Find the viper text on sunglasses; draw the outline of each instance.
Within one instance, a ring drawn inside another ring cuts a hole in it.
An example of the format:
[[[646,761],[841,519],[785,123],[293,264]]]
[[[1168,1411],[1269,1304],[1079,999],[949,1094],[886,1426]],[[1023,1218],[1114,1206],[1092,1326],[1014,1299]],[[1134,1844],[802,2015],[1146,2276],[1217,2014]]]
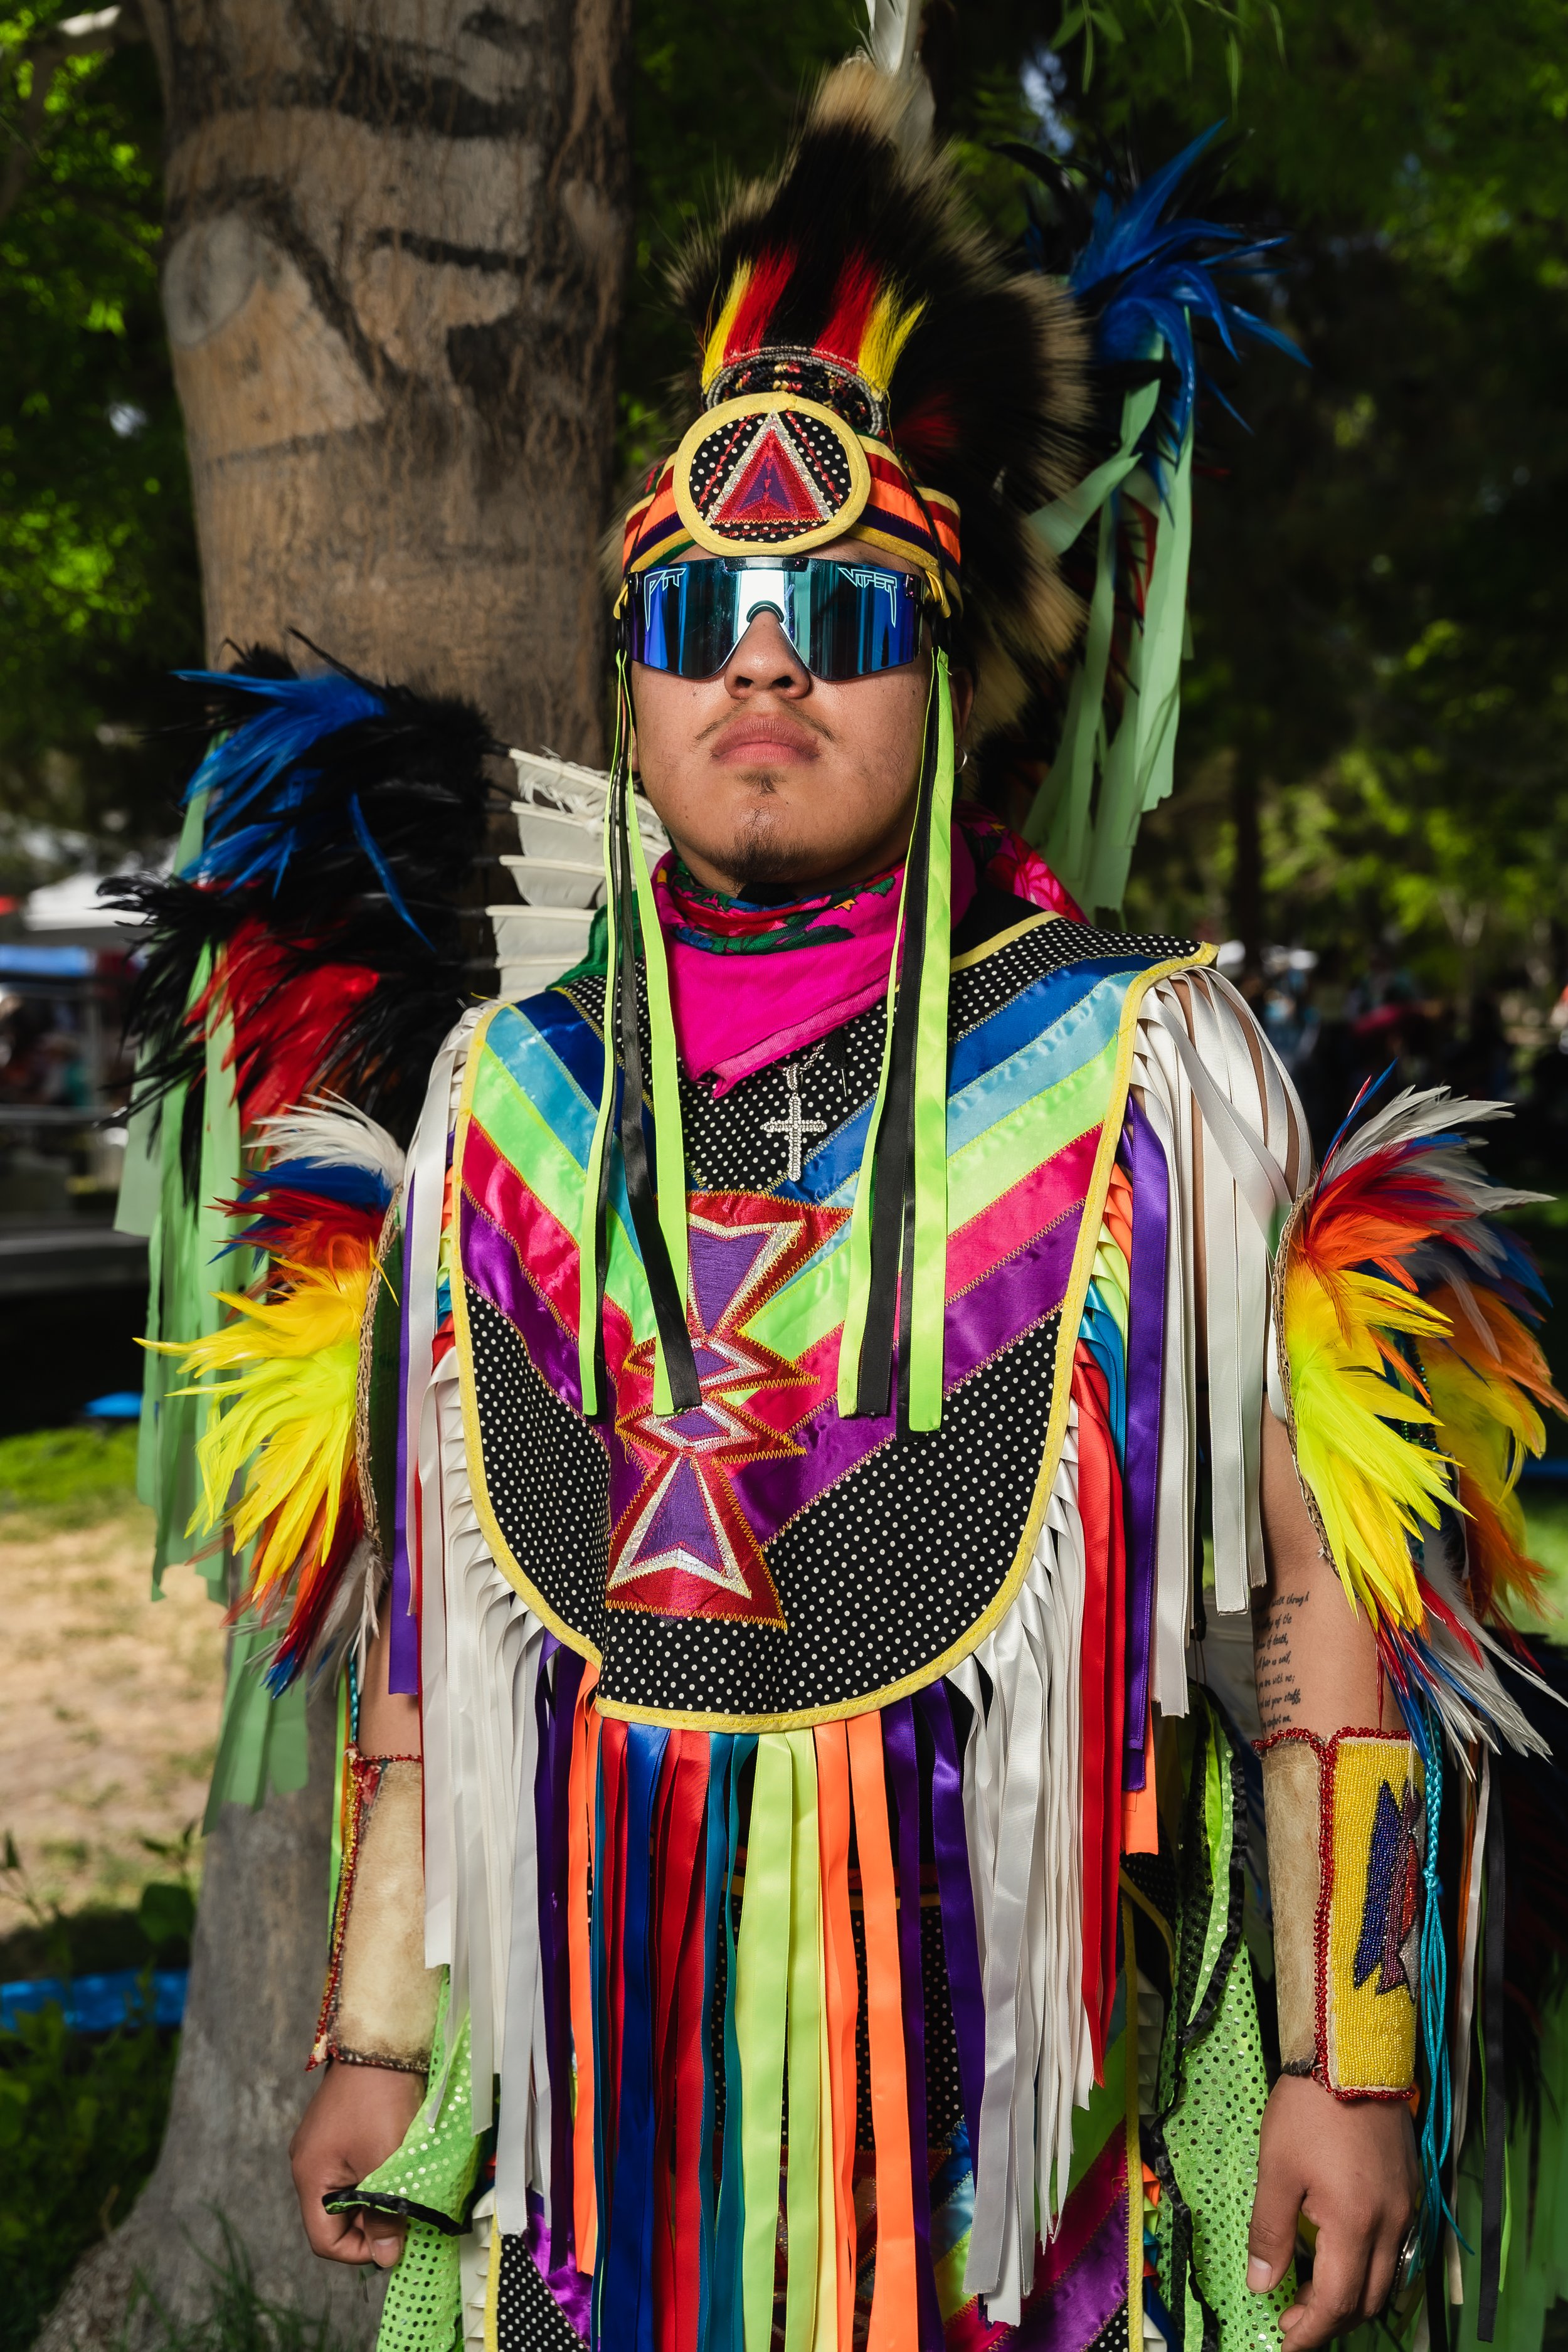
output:
[[[856,678],[906,666],[916,658],[931,595],[917,575],[888,567],[827,557],[798,556],[690,560],[638,575],[628,591],[628,642],[634,662],[686,677],[708,677],[721,671],[755,617],[771,614],[808,671],[823,681]]]

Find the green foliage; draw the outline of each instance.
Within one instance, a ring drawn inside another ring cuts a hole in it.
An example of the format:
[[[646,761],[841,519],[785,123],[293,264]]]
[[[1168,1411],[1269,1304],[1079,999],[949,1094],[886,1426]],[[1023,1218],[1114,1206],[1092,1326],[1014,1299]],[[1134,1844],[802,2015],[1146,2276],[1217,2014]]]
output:
[[[0,889],[30,881],[48,845],[25,835],[58,835],[68,860],[79,836],[125,847],[168,834],[170,796],[181,764],[165,745],[143,747],[139,733],[166,717],[166,671],[200,655],[199,592],[183,434],[156,287],[161,205],[161,110],[152,51],[143,45],[106,57],[71,57],[56,76],[20,198],[0,230]],[[7,132],[22,125],[32,80],[26,44],[66,6],[11,5],[0,26],[0,120]]]
[[[142,2290],[140,2299],[149,2306],[153,2325],[146,2336],[149,2352],[350,2352],[349,2341],[338,2335],[326,2313],[314,2315],[269,2302],[258,2290],[247,2254],[232,2226],[223,2222],[224,2256],[207,2263],[210,2284],[206,2308],[194,2320],[180,2320]]]
[[[1044,11],[1033,0],[928,0],[924,51],[975,203],[1005,231],[1024,226],[1022,181],[996,147],[1040,132],[1033,111],[1048,84],[1047,132],[1090,163],[1109,150],[1149,169],[1216,120],[1240,131],[1219,211],[1290,233],[1266,303],[1300,337],[1310,374],[1259,354],[1221,375],[1251,433],[1207,404],[1200,455],[1193,635],[1175,797],[1149,827],[1134,869],[1131,919],[1227,931],[1247,919],[1247,860],[1236,858],[1237,819],[1261,831],[1264,930],[1316,946],[1350,972],[1379,946],[1428,988],[1524,985],[1542,998],[1568,970],[1555,885],[1568,835],[1559,751],[1568,691],[1556,617],[1568,602],[1567,460],[1558,424],[1568,300],[1568,21],[1551,0],[1503,0],[1488,13],[1441,0],[1073,0]],[[20,876],[23,823],[115,844],[162,830],[180,756],[122,740],[164,709],[163,676],[199,649],[198,593],[177,406],[156,297],[158,99],[146,47],[62,68],[22,199],[0,230],[0,890]],[[761,24],[730,0],[648,0],[636,11],[632,82],[636,218],[622,353],[618,446],[629,476],[668,444],[668,385],[693,356],[664,301],[664,272],[682,236],[728,182],[773,160],[813,80],[860,37],[859,0],[806,0]],[[0,110],[14,122],[27,95],[25,40],[70,0],[10,7],[0,31]]]
[[[865,20],[857,0],[799,0],[769,17],[765,34],[742,0],[651,0],[635,9],[632,111],[636,219],[622,343],[619,454],[627,475],[643,472],[668,445],[663,426],[668,384],[689,369],[694,357],[685,329],[669,316],[665,274],[692,225],[710,216],[714,198],[735,181],[764,169],[780,153],[805,96],[820,73],[856,47]]]
[[[1086,93],[1093,79],[1097,44],[1117,50],[1146,32],[1160,34],[1173,31],[1180,38],[1189,75],[1194,65],[1194,26],[1185,0],[1134,0],[1134,5],[1115,6],[1110,0],[1072,0],[1063,9],[1053,45],[1059,47],[1076,39],[1081,42],[1083,83]],[[1272,33],[1277,47],[1283,56],[1283,26],[1279,9],[1272,0],[1193,0],[1203,33],[1218,32],[1224,68],[1233,106],[1239,94],[1244,50],[1264,26]]]
[[[121,1428],[100,1430],[91,1428],[34,1432],[0,1439],[0,1536],[90,1525],[121,1512],[135,1503],[136,1430]]]
[[[47,1976],[69,1984],[73,1977],[129,1967],[140,1969],[140,2011],[107,2036],[75,2032],[58,2000],[19,2017],[13,2031],[0,2031],[0,2175],[7,2185],[0,2204],[0,2352],[22,2352],[55,2303],[77,2259],[99,2238],[124,2220],[157,2156],[169,2102],[178,2036],[153,2024],[153,1969],[187,1964],[195,1906],[189,1879],[194,1826],[180,1842],[146,1842],[180,1873],[177,1878],[144,1887],[138,1913],[66,1916],[37,1895],[8,1830],[0,1854],[0,1893],[23,1913],[28,1926],[0,1941],[0,1978]]]
[[[167,2108],[176,2038],[142,2021],[92,2039],[71,2032],[58,2004],[20,2018],[15,2032],[0,2033],[0,2167],[8,2186],[0,2204],[0,2352],[18,2352],[30,2344],[79,2254],[125,2215],[155,2159]]]
[[[1218,210],[1289,234],[1274,286],[1260,290],[1310,358],[1310,374],[1258,356],[1219,372],[1250,433],[1209,402],[1202,425],[1193,591],[1194,664],[1186,675],[1176,795],[1145,831],[1128,911],[1132,921],[1240,929],[1236,820],[1260,810],[1266,932],[1315,946],[1349,975],[1382,949],[1431,990],[1509,986],[1553,993],[1568,966],[1556,884],[1568,835],[1561,745],[1568,683],[1557,620],[1568,593],[1568,465],[1558,422],[1568,322],[1561,240],[1568,212],[1568,18],[1536,0],[1508,0],[1482,18],[1452,1],[1365,7],[1280,0],[1281,47],[1255,25],[1240,89],[1238,142]],[[1153,163],[1232,109],[1226,58],[1199,39],[1190,64],[1170,20],[1101,57],[1086,92],[1081,39],[1066,51],[1078,88],[1061,102],[1081,153],[1104,142]]]

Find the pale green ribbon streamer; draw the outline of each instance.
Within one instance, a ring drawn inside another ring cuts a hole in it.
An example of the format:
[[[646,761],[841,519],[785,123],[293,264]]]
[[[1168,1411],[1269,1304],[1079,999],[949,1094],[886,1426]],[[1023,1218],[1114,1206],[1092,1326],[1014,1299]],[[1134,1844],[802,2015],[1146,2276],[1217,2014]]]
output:
[[[791,1903],[794,1766],[789,1735],[763,1734],[758,1741],[737,1958],[736,2028],[742,2074],[742,2283],[743,2352],[769,2352],[772,2333],[783,2132],[783,2100],[791,1968]]]
[[[948,1011],[951,966],[951,834],[954,778],[952,714],[946,653],[937,653],[937,757],[933,780],[926,905],[926,946],[918,1011],[914,1087],[914,1184],[909,1419],[911,1429],[931,1430],[940,1426],[942,1401],[947,1229]]]
[[[1128,394],[1124,399],[1121,438],[1118,450],[1068,493],[1033,513],[1030,527],[1058,557],[1064,553],[1076,542],[1083,529],[1139,463],[1138,444],[1154,413],[1160,388],[1156,381]]]
[[[637,907],[640,914],[650,1027],[650,1075],[653,1097],[658,1222],[665,1239],[677,1293],[684,1311],[688,1295],[689,1251],[683,1129],[679,1096],[677,1048],[665,943],[641,832],[633,809],[628,823]],[[673,1405],[663,1343],[655,1338],[654,1410],[661,1415],[672,1413]]]
[[[1163,499],[1140,465],[1138,445],[1156,410],[1160,386],[1150,383],[1125,396],[1119,451],[1068,494],[1030,519],[1037,534],[1058,554],[1073,543],[1097,510],[1100,520],[1095,580],[1080,667],[1075,676],[1056,757],[1024,827],[1025,836],[1044,852],[1059,877],[1089,911],[1121,906],[1141,818],[1172,790],[1190,559],[1192,434],[1189,426]],[[1142,624],[1131,633],[1123,715],[1114,738],[1108,737],[1104,708],[1115,622],[1115,498],[1131,476],[1128,491],[1156,518],[1156,537]]]
[[[1193,438],[1188,430],[1162,506],[1152,480],[1134,475],[1131,488],[1158,519],[1154,559],[1147,586],[1142,621],[1129,649],[1128,693],[1121,725],[1102,754],[1101,787],[1083,901],[1088,907],[1120,906],[1124,896],[1132,851],[1142,816],[1167,796],[1173,786],[1191,541]]]

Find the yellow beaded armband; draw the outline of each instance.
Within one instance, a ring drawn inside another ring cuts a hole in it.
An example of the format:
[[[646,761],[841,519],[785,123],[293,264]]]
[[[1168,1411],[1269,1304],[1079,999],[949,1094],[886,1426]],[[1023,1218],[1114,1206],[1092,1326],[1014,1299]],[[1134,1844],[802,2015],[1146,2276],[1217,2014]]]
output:
[[[1261,1743],[1282,2071],[1310,2075],[1342,2099],[1405,2097],[1415,2080],[1426,1824],[1421,1765],[1413,1743],[1402,1734],[1344,1729],[1327,1741],[1306,1730],[1291,1727]]]

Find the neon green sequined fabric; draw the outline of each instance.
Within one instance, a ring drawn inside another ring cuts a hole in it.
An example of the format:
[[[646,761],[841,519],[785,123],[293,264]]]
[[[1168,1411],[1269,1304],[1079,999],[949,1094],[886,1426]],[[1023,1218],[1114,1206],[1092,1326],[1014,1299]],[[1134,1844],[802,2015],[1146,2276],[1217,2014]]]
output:
[[[449,2052],[447,2047],[447,1992],[444,1983],[438,2008],[429,2092],[397,2153],[359,2184],[363,2192],[405,2200],[459,2221],[465,2218],[476,2175],[479,2148],[471,2126],[469,2032],[466,2018]],[[377,2340],[377,2352],[454,2352],[462,2341],[458,2240],[427,2222],[410,2220],[403,2255],[390,2274]]]
[[[1179,1862],[1180,1892],[1175,1939],[1175,1994],[1161,2054],[1161,2116],[1154,2137],[1163,2139],[1166,2174],[1154,2232],[1160,2291],[1168,2307],[1182,2311],[1184,2340],[1192,2352],[1275,2352],[1281,2340],[1278,2319],[1295,2294],[1293,2270],[1270,2297],[1253,2295],[1247,2288],[1247,2234],[1257,2179],[1259,2124],[1268,2089],[1241,1921],[1247,1819],[1240,1759],[1219,1714],[1194,1692],[1194,1748],[1190,1765]]]

